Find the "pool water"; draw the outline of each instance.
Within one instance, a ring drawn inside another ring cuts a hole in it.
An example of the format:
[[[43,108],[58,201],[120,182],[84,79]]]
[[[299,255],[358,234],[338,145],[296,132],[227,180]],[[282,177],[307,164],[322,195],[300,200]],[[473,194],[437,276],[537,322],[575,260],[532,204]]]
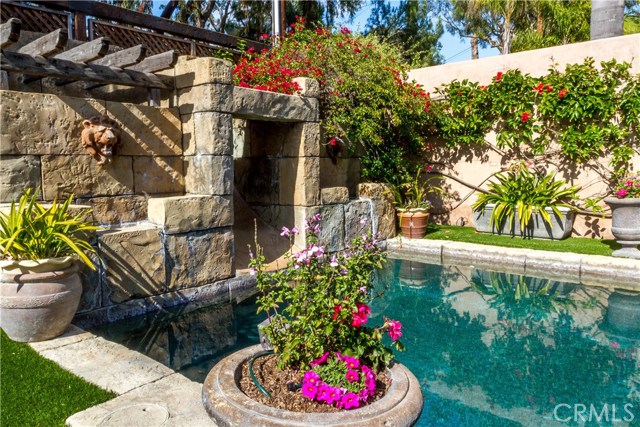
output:
[[[476,269],[469,266],[443,266],[390,258],[386,268],[376,276],[376,290],[380,295],[372,305],[372,322],[382,324],[381,314],[403,323],[403,342],[408,349],[396,358],[413,372],[421,383],[425,404],[418,426],[640,426],[640,297],[624,291],[582,286],[578,284]],[[257,325],[264,317],[255,315],[255,300],[246,300],[240,303],[184,308],[104,326],[92,331],[150,356],[201,383],[213,364],[225,354],[258,342]]]

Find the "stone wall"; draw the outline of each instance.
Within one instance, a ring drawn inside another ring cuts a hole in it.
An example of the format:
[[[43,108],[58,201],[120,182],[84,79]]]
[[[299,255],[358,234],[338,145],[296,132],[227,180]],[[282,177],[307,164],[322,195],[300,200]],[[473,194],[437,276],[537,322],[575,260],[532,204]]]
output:
[[[18,78],[9,78],[9,90],[1,90],[0,203],[14,200],[26,186],[36,188],[40,199],[46,201],[74,194],[78,203],[93,208],[95,221],[103,227],[94,241],[101,261],[97,271],[83,271],[84,294],[75,320],[85,325],[110,321],[167,306],[210,297],[227,298],[245,289],[250,281],[235,278],[233,183],[251,206],[272,225],[304,228],[304,219],[318,212],[323,216],[322,240],[332,250],[340,250],[358,227],[370,228],[372,210],[379,210],[375,202],[356,199],[360,160],[342,155],[331,160],[323,144],[318,111],[317,82],[303,79],[301,96],[288,96],[232,86],[230,62],[209,58],[180,57],[174,69],[161,73],[174,82],[175,90],[163,92],[161,106],[155,107],[123,101],[145,100],[144,90],[107,86],[87,97],[87,88],[77,83],[52,90],[47,79],[26,85]],[[82,119],[105,114],[117,122],[122,132],[122,142],[111,163],[101,167],[81,146]],[[296,243],[304,247],[304,234]]]
[[[561,71],[567,64],[582,63],[586,57],[592,57],[598,63],[615,59],[619,62],[627,61],[632,64],[631,72],[640,74],[640,34],[631,35],[511,54],[413,70],[409,73],[409,77],[416,80],[428,92],[434,93],[436,88],[455,79],[461,81],[466,79],[484,84],[490,83],[492,78],[497,72],[512,69],[518,69],[533,76],[546,75],[553,64]],[[434,163],[443,166],[445,171],[456,176],[466,182],[486,187],[485,180],[504,166],[502,157],[492,150],[472,150],[463,148],[454,153],[447,149],[437,150],[433,159]],[[455,200],[446,207],[440,209],[443,214],[439,216],[442,222],[458,225],[473,225],[475,221],[471,206],[476,201],[476,195],[474,190],[454,180],[446,179],[442,185]],[[606,186],[599,175],[592,169],[576,165],[571,168],[564,168],[558,171],[558,176],[575,185],[579,185],[583,188],[578,195],[581,199],[597,196],[606,192]],[[577,215],[573,232],[574,236],[580,236],[602,238],[611,238],[611,220],[597,215]],[[640,156],[636,155],[632,160],[635,172],[640,170]],[[495,142],[495,136],[487,135],[488,141]],[[549,165],[551,170],[555,169],[554,165]]]

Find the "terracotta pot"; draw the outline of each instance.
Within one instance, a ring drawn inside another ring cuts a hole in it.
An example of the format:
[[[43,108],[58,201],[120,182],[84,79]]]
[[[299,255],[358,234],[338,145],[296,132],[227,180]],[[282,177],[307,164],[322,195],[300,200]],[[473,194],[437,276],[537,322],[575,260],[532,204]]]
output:
[[[404,238],[415,238],[419,239],[424,237],[426,233],[428,223],[429,213],[421,209],[419,210],[410,210],[398,211],[397,215],[402,233]]]
[[[237,426],[241,425],[269,427],[313,427],[317,426],[332,427],[366,427],[384,426],[407,427],[413,425],[419,417],[424,403],[419,383],[413,374],[401,364],[396,364],[388,370],[392,383],[385,396],[369,405],[356,409],[331,413],[304,413],[281,410],[256,402],[244,394],[238,387],[242,364],[264,349],[259,344],[236,352],[218,362],[209,373],[203,385],[203,402],[206,410],[219,426]]]
[[[612,256],[640,259],[640,251],[637,246],[640,245],[640,198],[631,198],[619,199],[615,197],[608,197],[603,200],[610,206],[612,213],[612,226],[611,230],[617,241],[622,247],[622,248],[613,252]]]
[[[67,329],[78,307],[82,292],[82,286],[77,267],[72,257],[66,259],[55,259],[51,263],[36,261],[5,262],[0,263],[0,326],[12,340],[22,342],[32,342],[48,340],[60,335]]]

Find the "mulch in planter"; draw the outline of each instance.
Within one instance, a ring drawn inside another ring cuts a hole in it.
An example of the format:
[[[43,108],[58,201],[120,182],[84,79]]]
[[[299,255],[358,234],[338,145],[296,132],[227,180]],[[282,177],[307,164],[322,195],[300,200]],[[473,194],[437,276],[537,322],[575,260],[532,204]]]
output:
[[[290,369],[282,370],[276,368],[277,355],[270,355],[256,359],[253,366],[254,375],[263,387],[271,394],[271,399],[264,395],[253,382],[249,374],[249,360],[242,365],[242,375],[239,386],[242,392],[252,399],[265,405],[280,409],[297,412],[314,413],[339,412],[343,410],[323,403],[312,401],[301,394],[300,389],[289,391],[288,383],[299,384],[304,373]],[[375,396],[369,400],[368,404],[380,399],[384,395],[391,383],[385,371],[377,376],[377,387]]]

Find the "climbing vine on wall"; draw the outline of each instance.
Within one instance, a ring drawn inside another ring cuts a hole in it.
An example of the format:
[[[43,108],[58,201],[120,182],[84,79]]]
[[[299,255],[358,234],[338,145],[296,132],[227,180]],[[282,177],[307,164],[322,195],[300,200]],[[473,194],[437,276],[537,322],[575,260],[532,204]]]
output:
[[[631,158],[638,149],[638,129],[640,125],[640,75],[631,74],[629,63],[602,62],[599,69],[589,57],[581,64],[567,65],[563,73],[553,67],[546,76],[536,77],[513,70],[497,73],[490,84],[484,86],[467,80],[450,82],[437,90],[442,100],[432,104],[432,111],[435,115],[439,134],[449,147],[490,144],[485,137],[492,131],[496,133],[495,149],[508,156],[542,159],[558,158],[561,162],[592,163],[601,164],[598,159],[609,158],[608,171],[601,170],[603,175],[614,176],[627,172]]]

